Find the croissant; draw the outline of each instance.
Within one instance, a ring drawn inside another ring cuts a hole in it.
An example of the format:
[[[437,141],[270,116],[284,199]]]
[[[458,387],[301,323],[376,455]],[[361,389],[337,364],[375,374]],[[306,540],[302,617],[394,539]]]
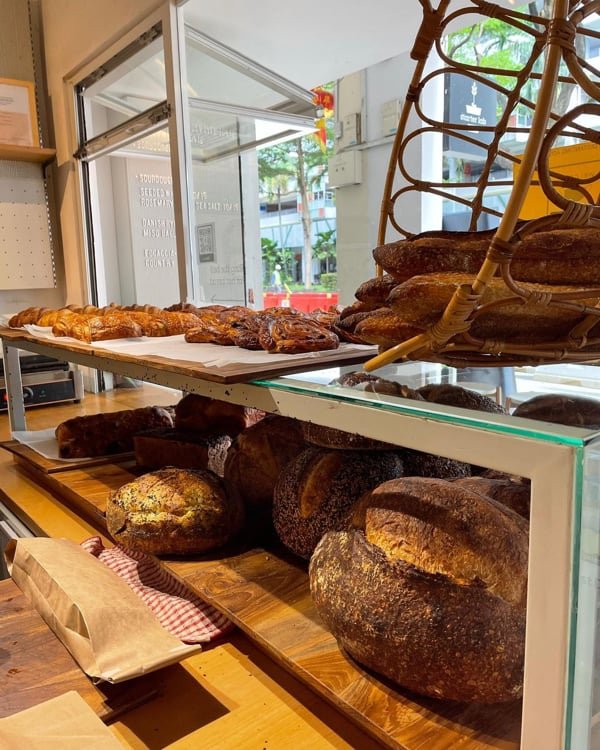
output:
[[[137,337],[142,336],[142,327],[122,313],[109,313],[105,315],[88,316],[80,314],[75,314],[59,319],[53,327],[53,333],[57,336],[69,336],[89,343],[102,340]]]
[[[15,328],[19,328],[29,324],[35,324],[40,316],[45,312],[48,311],[48,308],[34,307],[30,307],[17,313],[10,318],[9,322],[9,326]]]
[[[77,314],[68,308],[63,308],[56,310],[47,310],[41,314],[35,324],[44,327],[53,327],[59,320]]]

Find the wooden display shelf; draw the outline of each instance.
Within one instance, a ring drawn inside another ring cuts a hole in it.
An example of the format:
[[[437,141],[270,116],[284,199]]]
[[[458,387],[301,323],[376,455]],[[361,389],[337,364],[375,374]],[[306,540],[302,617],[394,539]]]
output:
[[[522,708],[520,702],[487,706],[436,701],[405,692],[363,669],[340,650],[335,639],[324,627],[311,599],[306,566],[279,547],[244,549],[239,545],[199,558],[160,560],[164,567],[204,599],[224,613],[277,662],[361,726],[385,746],[399,750],[489,750],[518,750]],[[105,528],[105,510],[108,493],[135,477],[126,467],[109,464],[61,472],[45,473],[34,467],[28,471],[78,511]],[[15,455],[18,464],[24,467],[27,459]]]
[[[319,369],[363,363],[373,355],[377,348],[373,347],[359,351],[350,344],[342,344],[339,349],[326,350],[304,354],[290,354],[284,359],[268,362],[252,363],[234,362],[212,366],[198,362],[147,354],[136,354],[136,341],[132,342],[128,353],[103,349],[101,341],[94,344],[33,336],[25,330],[0,326],[0,337],[12,344],[31,342],[40,347],[48,347],[57,357],[98,368],[102,359],[114,362],[154,368],[165,374],[172,374],[224,384],[248,382],[254,380],[267,379]],[[232,351],[238,347],[221,347],[225,350]],[[80,356],[70,359],[69,354]],[[191,354],[194,344],[189,344]]]
[[[44,164],[51,162],[56,156],[56,149],[28,146],[22,146],[0,143],[0,159],[5,160],[30,162]]]

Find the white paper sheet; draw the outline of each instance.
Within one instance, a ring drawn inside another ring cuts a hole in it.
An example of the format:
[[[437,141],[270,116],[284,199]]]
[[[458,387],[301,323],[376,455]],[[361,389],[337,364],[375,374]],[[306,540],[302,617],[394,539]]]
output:
[[[351,352],[362,353],[376,352],[376,346],[342,343],[337,350],[328,350],[324,352],[312,352],[299,355],[281,354],[274,354],[264,351],[252,351],[233,346],[221,346],[213,344],[192,344],[185,341],[184,335],[164,337],[145,337],[94,342],[92,346],[96,349],[103,349],[109,351],[143,357],[154,356],[197,363],[207,367],[224,367],[230,365],[245,364],[252,365],[288,361],[293,362],[295,358],[313,358],[317,360],[326,354],[345,353]],[[65,342],[86,343],[67,337],[57,337],[52,334],[52,329],[27,324],[26,330],[36,337]]]
[[[72,462],[81,462],[81,458],[69,459],[64,459],[59,456],[59,449],[57,441],[55,437],[55,427],[43,430],[35,431],[12,431],[12,438],[23,444],[28,446],[39,454],[49,459],[64,461],[65,463]]]

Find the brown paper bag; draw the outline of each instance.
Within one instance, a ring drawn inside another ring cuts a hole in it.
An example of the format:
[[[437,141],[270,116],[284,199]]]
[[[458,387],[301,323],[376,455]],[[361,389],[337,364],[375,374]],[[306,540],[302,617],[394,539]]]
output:
[[[81,750],[123,750],[123,746],[114,736],[77,692],[72,691],[7,717],[0,719],[0,747],[4,750]]]
[[[95,679],[115,683],[135,677],[179,661],[200,650],[198,645],[186,645],[164,630],[149,608],[142,602],[126,583],[94,557],[72,542],[62,539],[28,538],[9,543],[6,556],[11,576],[78,663],[82,670]]]

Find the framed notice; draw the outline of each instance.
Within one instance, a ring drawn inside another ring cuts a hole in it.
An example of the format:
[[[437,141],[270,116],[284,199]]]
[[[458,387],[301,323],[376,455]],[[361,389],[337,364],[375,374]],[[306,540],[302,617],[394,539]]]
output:
[[[196,232],[198,260],[200,263],[211,262],[215,262],[215,224],[213,223],[202,225],[196,225]]]
[[[0,78],[0,144],[7,144],[21,146],[39,146],[38,127],[35,100],[34,82]]]

